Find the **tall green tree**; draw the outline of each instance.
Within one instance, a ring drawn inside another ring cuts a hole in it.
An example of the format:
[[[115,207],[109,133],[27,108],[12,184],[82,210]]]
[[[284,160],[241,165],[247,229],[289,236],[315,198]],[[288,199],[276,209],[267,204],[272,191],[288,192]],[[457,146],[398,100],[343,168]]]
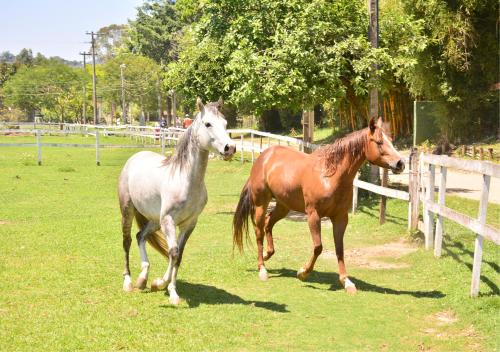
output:
[[[122,53],[111,59],[102,65],[102,70],[100,92],[107,102],[121,106],[122,102],[121,91],[121,71],[120,66],[124,64],[124,86],[127,104],[131,103],[135,104],[145,111],[157,111],[157,101],[158,89],[162,88],[158,83],[160,76],[160,66],[153,60],[144,56],[128,53]]]
[[[131,29],[130,33],[131,37],[130,42],[130,48],[132,52],[146,56],[153,59],[158,63],[164,61],[166,64],[177,57],[176,45],[178,33],[181,27],[176,9],[174,0],[147,0],[143,5],[138,8],[136,19],[129,24]]]

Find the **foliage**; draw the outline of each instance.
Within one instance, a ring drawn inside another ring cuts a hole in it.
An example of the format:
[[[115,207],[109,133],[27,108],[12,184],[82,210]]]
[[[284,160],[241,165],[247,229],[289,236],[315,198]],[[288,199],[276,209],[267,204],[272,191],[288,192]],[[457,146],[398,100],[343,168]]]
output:
[[[427,1],[405,0],[403,3],[405,11],[421,24],[421,33],[428,39],[425,49],[413,54],[416,64],[412,70],[406,73],[405,82],[412,94],[445,103],[447,110],[446,118],[441,120],[441,128],[450,138],[459,137],[476,137],[496,132],[498,125],[498,92],[492,89],[492,85],[497,82],[499,74],[498,59],[498,20],[499,2],[492,0],[456,0],[452,1],[438,0]]]
[[[130,22],[130,33],[131,37],[129,45],[132,52],[150,57],[158,63],[163,62],[168,63],[176,58],[176,39],[177,33],[181,28],[178,20],[178,16],[175,7],[175,1],[171,0],[146,0],[143,5],[138,8],[136,19]]]
[[[121,71],[120,67],[123,63],[124,81],[124,86],[127,103],[134,103],[142,107],[146,107],[150,110],[155,111],[157,102],[159,71],[160,67],[152,59],[142,56],[129,53],[122,53],[110,59],[102,65],[101,82],[99,91],[106,101],[116,103],[121,101]]]
[[[4,84],[3,91],[6,105],[12,105],[31,113],[35,111],[41,111],[50,118],[56,118],[62,121],[68,120],[78,120],[81,116],[81,109],[82,103],[81,90],[83,85],[90,80],[88,76],[83,74],[81,69],[72,68],[55,60],[50,60],[43,64],[36,66],[22,66],[14,76]]]
[[[123,25],[111,24],[111,25],[103,27],[98,30],[96,34],[95,47],[96,55],[99,62],[104,62],[114,57],[120,53],[124,51],[127,43],[130,39],[129,32],[129,28],[127,25]]]
[[[366,92],[372,83],[368,78],[373,63],[380,59],[383,53],[371,50],[366,39],[367,14],[361,1],[272,1],[209,1],[205,4],[201,18],[186,34],[180,46],[179,61],[170,65],[170,83],[187,95],[201,94],[210,100],[219,95],[223,95],[246,111],[255,111],[259,113],[270,108],[288,108],[295,110],[314,105],[344,94],[346,85],[350,83],[359,94]]]

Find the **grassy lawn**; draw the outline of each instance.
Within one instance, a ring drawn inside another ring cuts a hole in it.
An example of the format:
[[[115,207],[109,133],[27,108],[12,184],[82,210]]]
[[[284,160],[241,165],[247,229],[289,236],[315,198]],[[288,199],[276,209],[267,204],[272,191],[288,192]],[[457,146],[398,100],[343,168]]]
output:
[[[44,166],[36,166],[35,148],[0,148],[0,350],[15,351],[131,350],[136,351],[258,351],[496,351],[500,345],[498,330],[500,305],[498,247],[485,241],[480,298],[468,298],[474,242],[473,234],[457,225],[446,223],[443,256],[440,260],[423,249],[421,237],[406,233],[407,204],[397,201],[388,201],[388,223],[378,226],[378,206],[362,202],[357,214],[351,217],[345,238],[345,248],[350,250],[403,240],[418,250],[401,257],[371,258],[395,265],[393,269],[375,269],[347,263],[348,270],[359,291],[355,296],[347,295],[339,286],[336,260],[329,253],[334,250],[331,225],[323,225],[324,252],[307,282],[296,280],[296,271],[311,254],[311,242],[306,223],[287,219],[277,224],[274,233],[277,254],[266,264],[271,277],[267,282],[260,282],[256,274],[255,243],[241,255],[232,252],[231,221],[241,188],[251,168],[250,163],[210,161],[206,181],[209,194],[209,201],[187,246],[179,275],[178,292],[183,300],[179,307],[170,306],[164,292],[122,292],[123,255],[116,187],[117,177],[125,161],[134,151],[129,149],[107,149],[101,152],[101,167],[94,165],[95,152],[91,149],[44,148]],[[166,261],[150,248],[151,279],[162,275],[166,268]],[[478,203],[471,201],[450,200],[454,207],[475,214]],[[134,280],[139,272],[139,254],[134,244],[131,260]],[[500,206],[490,206],[490,218],[499,213]]]

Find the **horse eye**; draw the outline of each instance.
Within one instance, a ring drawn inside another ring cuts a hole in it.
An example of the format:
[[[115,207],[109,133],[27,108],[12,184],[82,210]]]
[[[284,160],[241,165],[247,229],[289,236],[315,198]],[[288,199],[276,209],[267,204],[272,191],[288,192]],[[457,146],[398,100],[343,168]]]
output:
[[[209,123],[205,123],[205,125],[208,129],[209,128],[213,126]]]
[[[383,143],[383,141],[375,141],[377,145],[381,146]]]

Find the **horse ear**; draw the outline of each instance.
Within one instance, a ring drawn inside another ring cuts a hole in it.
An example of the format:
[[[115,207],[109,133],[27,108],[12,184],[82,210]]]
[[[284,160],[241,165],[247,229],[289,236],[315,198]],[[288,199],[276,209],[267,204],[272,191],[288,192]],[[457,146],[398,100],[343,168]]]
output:
[[[369,122],[369,126],[371,134],[372,132],[373,134],[377,126],[376,125],[375,118],[373,117],[372,116]]]
[[[202,112],[204,109],[204,105],[201,98],[199,97],[197,97],[196,104],[197,107],[200,112]]]
[[[218,102],[219,108],[223,107],[224,103],[223,97],[221,96],[220,95]]]
[[[383,128],[383,121],[382,117],[379,117],[377,121],[377,127],[379,128]]]

